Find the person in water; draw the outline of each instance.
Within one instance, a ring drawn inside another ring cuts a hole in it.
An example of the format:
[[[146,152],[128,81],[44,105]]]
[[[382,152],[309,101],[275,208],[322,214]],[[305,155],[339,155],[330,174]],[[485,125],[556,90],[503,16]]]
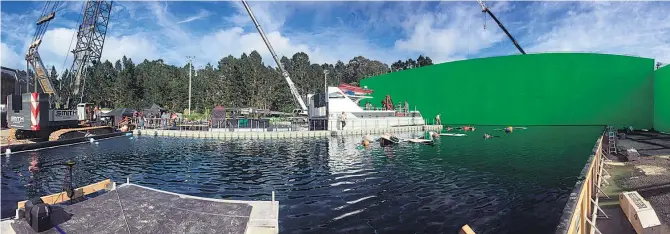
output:
[[[369,147],[370,141],[367,139],[363,139],[362,141],[362,145],[366,148]]]
[[[484,139],[488,139],[493,138],[493,136],[485,133],[484,136],[483,134]]]
[[[37,172],[35,171],[39,170],[38,163],[39,163],[37,157],[33,155],[31,158],[29,169],[30,172]]]
[[[511,133],[513,131],[513,127],[507,127],[503,130],[507,133]]]
[[[428,131],[424,133],[423,139],[428,140],[432,140],[430,141],[434,140],[434,139],[439,137],[439,134],[435,133],[437,132],[430,131]]]

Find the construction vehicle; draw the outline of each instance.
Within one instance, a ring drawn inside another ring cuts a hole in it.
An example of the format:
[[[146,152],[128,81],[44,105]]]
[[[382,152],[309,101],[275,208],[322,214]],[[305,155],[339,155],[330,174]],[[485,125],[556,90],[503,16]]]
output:
[[[478,2],[482,9],[482,12],[488,13],[488,14],[498,25],[508,37],[519,51],[520,51],[520,53],[525,55],[526,53],[512,36],[503,25],[497,18],[489,9],[482,0],[478,0]]]
[[[7,97],[8,108],[7,115],[8,126],[11,130],[10,139],[39,138],[54,140],[73,137],[84,131],[111,132],[111,127],[103,126],[93,120],[92,104],[85,102],[84,87],[87,70],[93,63],[99,62],[103,47],[112,6],[112,1],[87,1],[84,5],[82,15],[82,21],[77,32],[77,40],[75,49],[71,51],[74,56],[71,72],[73,79],[62,79],[71,82],[65,85],[73,86],[70,93],[60,93],[55,89],[39,54],[38,49],[47,30],[49,22],[55,18],[57,9],[61,2],[47,1],[41,15],[36,24],[37,29],[26,54],[27,68],[33,70],[35,83],[33,92],[12,95]]]
[[[265,43],[282,74],[289,86],[290,91],[298,103],[300,109],[294,109],[292,112],[301,115],[307,115],[307,107],[301,96],[290,77],[288,73],[284,68],[277,56],[274,50],[262,29],[259,23],[258,23],[249,6],[245,0],[242,0],[243,5],[251,18],[263,40]]]

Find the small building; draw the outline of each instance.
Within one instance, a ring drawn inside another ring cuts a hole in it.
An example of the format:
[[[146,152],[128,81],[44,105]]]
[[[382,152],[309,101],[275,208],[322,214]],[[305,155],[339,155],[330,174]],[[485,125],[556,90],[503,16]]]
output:
[[[167,110],[154,103],[150,107],[143,110],[143,115],[146,116],[153,116],[158,117],[162,115],[163,113],[167,111]]]
[[[115,125],[121,122],[125,117],[132,118],[137,111],[133,109],[129,108],[116,108],[109,112],[105,113],[101,113],[100,117],[102,118],[100,119],[108,123],[109,123],[110,120],[113,125]]]

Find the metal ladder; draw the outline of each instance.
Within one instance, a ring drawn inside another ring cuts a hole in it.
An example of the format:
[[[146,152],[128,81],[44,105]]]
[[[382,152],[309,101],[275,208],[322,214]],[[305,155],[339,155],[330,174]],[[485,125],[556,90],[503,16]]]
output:
[[[608,143],[607,154],[610,155],[617,154],[617,150],[616,143],[617,132],[615,128],[613,126],[609,126],[607,127],[608,135]]]

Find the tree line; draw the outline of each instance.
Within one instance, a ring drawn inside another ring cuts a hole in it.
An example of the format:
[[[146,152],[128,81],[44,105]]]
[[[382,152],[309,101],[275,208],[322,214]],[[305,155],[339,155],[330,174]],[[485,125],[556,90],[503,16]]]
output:
[[[154,103],[172,111],[181,112],[188,108],[189,64],[180,67],[166,64],[163,60],[145,60],[137,65],[126,56],[114,62],[106,61],[94,64],[88,71],[84,86],[87,102],[107,108],[117,108],[122,107],[139,109],[146,108]],[[218,105],[229,107],[253,107],[288,112],[297,106],[279,69],[263,63],[261,55],[255,50],[249,54],[243,53],[240,57],[228,56],[221,59],[215,64],[209,64],[199,68],[192,67],[192,77],[191,81],[192,91],[192,112],[203,113]],[[328,86],[337,86],[342,83],[357,85],[361,79],[396,71],[431,65],[433,61],[428,57],[421,56],[416,60],[410,59],[393,63],[390,68],[387,64],[360,56],[355,57],[346,63],[339,61],[334,64],[313,64],[306,53],[300,51],[290,58],[283,56],[280,61],[289,74],[303,98],[310,93],[323,92],[324,84],[324,70],[328,70],[327,81]],[[56,89],[63,97],[72,91],[71,83],[74,76],[66,70],[59,76],[54,67],[51,67],[50,75]]]

